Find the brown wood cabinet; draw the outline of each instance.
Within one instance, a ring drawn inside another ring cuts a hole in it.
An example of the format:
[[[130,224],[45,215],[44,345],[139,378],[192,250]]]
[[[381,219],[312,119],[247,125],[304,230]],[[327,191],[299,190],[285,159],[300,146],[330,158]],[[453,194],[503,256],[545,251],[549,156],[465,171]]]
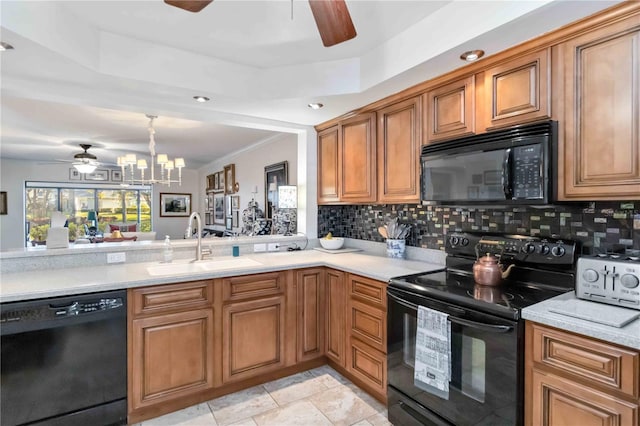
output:
[[[210,281],[197,281],[188,283],[133,289],[129,289],[129,340],[129,389],[128,400],[130,413],[140,409],[156,406],[213,388],[214,382],[213,296]]]
[[[475,133],[475,101],[476,95],[475,90],[475,76],[472,75],[457,81],[430,90],[426,95],[425,120],[426,133],[425,143],[431,143],[436,141],[469,135]]]
[[[349,203],[361,203],[372,202],[376,200],[376,151],[375,114],[363,114],[344,120],[340,125],[339,173],[340,195],[341,201]]]
[[[335,125],[318,133],[318,204],[328,204],[335,203],[340,201],[339,166],[338,168],[339,148],[339,126]]]
[[[354,116],[341,121],[335,126],[320,131],[318,135],[318,204],[352,204],[372,202],[376,201],[377,195],[376,148],[376,113],[366,113]]]
[[[558,108],[557,118],[560,123],[558,188],[560,200],[601,200],[640,199],[640,12],[636,11],[634,15],[614,24],[584,34],[554,47],[554,109]]]
[[[222,382],[227,383],[249,378],[279,369],[286,365],[286,298],[285,294],[286,280],[286,272],[267,273],[227,278],[221,280],[223,296],[222,319]]]
[[[326,295],[325,282],[325,272],[324,268],[314,268],[297,271],[296,276],[296,314],[297,354],[296,358],[297,362],[313,359],[324,355],[325,351],[325,313],[326,309],[325,300]]]
[[[348,331],[347,342],[348,347],[346,359],[348,372],[357,379],[357,383],[381,401],[386,401],[387,334],[386,307],[386,283],[348,273],[347,280],[347,327]]]
[[[636,351],[535,323],[527,322],[526,326],[525,395],[525,424],[529,426],[546,425],[552,426],[573,425],[604,425],[637,426],[640,419],[640,353]]]
[[[335,363],[343,367],[345,366],[346,326],[346,322],[345,318],[346,312],[346,294],[345,275],[343,272],[330,269],[326,269],[326,281],[327,293],[326,302],[327,306],[326,313],[326,356]]]
[[[488,122],[484,124],[487,129],[507,126],[550,117],[551,112],[550,103],[551,99],[550,92],[550,49],[544,49],[540,51],[523,55],[485,71],[484,95]]]
[[[382,109],[377,112],[378,121],[377,152],[378,164],[377,168],[378,184],[377,202],[382,203],[415,203],[420,201],[420,150],[422,143],[422,96],[418,96]]]

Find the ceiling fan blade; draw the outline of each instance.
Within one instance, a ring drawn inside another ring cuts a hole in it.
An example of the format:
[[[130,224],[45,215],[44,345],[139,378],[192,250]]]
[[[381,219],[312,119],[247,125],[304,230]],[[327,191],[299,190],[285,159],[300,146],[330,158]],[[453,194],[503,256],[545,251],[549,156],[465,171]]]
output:
[[[188,11],[196,13],[201,11],[203,9],[210,3],[214,0],[163,0],[168,4],[182,9]]]
[[[357,34],[344,0],[308,0],[322,40],[325,47],[329,47],[354,38]]]

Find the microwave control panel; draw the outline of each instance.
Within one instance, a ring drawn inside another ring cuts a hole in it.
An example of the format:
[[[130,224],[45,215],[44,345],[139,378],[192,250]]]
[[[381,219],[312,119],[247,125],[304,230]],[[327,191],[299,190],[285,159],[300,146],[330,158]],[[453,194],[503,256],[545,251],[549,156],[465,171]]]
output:
[[[513,175],[513,199],[541,199],[545,196],[543,192],[544,184],[543,156],[541,143],[533,145],[521,146],[513,148],[513,167],[512,171]]]

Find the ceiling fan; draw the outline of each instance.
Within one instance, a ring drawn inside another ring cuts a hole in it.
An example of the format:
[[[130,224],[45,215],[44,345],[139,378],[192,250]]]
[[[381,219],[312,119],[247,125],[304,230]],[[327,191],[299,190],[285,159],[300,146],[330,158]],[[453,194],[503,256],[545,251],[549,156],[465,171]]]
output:
[[[344,0],[309,0],[309,4],[311,8],[315,21],[322,40],[325,47],[329,47],[351,39],[356,36],[356,31]],[[163,0],[168,4],[190,12],[199,12],[214,0]]]
[[[70,163],[81,173],[92,173],[98,166],[105,167],[115,167],[117,164],[99,162],[94,154],[87,152],[93,146],[90,144],[78,144],[84,151],[77,153],[73,156],[73,160],[55,160],[43,162],[39,162],[38,164],[45,164]]]

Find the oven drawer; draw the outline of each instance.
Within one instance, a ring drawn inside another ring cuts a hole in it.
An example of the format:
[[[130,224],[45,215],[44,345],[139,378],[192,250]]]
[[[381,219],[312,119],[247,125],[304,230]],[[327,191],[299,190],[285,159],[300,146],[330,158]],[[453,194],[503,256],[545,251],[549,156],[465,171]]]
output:
[[[541,326],[536,324],[530,324],[533,335],[533,358],[534,362],[561,370],[573,377],[578,377],[588,381],[592,385],[597,385],[607,389],[616,390],[638,399],[640,382],[638,378],[640,369],[640,355],[636,352],[612,345],[558,330]]]

